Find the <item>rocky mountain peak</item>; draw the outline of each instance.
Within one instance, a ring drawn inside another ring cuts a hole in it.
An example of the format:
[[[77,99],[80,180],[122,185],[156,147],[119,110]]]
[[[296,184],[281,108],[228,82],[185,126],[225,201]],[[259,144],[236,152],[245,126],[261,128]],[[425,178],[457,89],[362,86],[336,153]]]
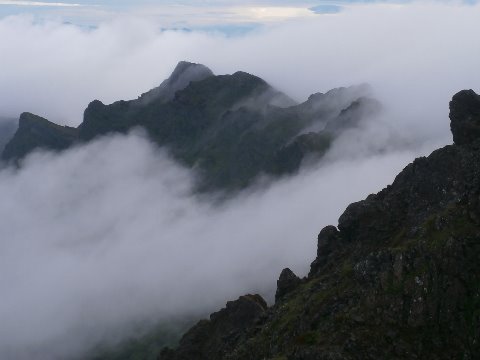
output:
[[[139,101],[143,104],[147,104],[152,101],[159,100],[165,102],[173,99],[176,93],[177,92],[186,88],[191,82],[200,81],[212,76],[214,76],[213,72],[207,67],[201,64],[193,63],[185,61],[180,61],[175,68],[170,77],[161,83],[161,85],[141,95]]]
[[[450,103],[450,109],[451,129],[455,144],[461,145],[470,143],[480,138],[480,95],[478,95],[471,89],[469,90],[463,90],[454,95]]]
[[[191,81],[195,78],[199,80],[201,78],[205,78],[209,76],[214,76],[213,72],[206,66],[202,64],[194,63],[186,61],[180,61],[176,66],[174,70],[169,79],[172,82],[177,82],[181,77],[185,77],[188,73]]]

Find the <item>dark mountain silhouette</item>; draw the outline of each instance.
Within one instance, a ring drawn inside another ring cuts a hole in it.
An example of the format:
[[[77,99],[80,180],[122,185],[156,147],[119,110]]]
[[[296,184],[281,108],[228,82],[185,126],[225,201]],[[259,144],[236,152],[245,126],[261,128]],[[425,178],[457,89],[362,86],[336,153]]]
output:
[[[6,145],[2,154],[2,158],[18,160],[36,149],[41,148],[60,151],[68,148],[78,139],[78,130],[70,127],[57,125],[39,116],[29,113],[22,113],[19,119],[18,129],[13,137]]]
[[[125,133],[136,127],[143,127],[153,142],[168,149],[175,158],[185,165],[197,169],[199,175],[198,190],[234,190],[246,187],[257,177],[262,174],[278,175],[294,173],[298,170],[305,158],[321,158],[330,145],[343,131],[357,126],[365,119],[373,117],[379,110],[380,106],[376,101],[365,96],[365,87],[338,88],[323,94],[313,94],[305,103],[297,104],[284,94],[276,90],[260,78],[245,72],[216,76],[205,66],[181,61],[170,77],[158,87],[131,101],[119,101],[107,106],[97,100],[90,103],[85,111],[82,124],[76,129],[56,125],[43,118],[27,113],[21,115],[19,128],[1,156],[4,160],[19,163],[22,158],[33,150],[40,148],[61,151],[76,143],[82,143],[110,133]]]
[[[201,321],[184,335],[176,349],[163,349],[158,360],[233,360],[406,359],[480,359],[480,97],[470,89],[455,95],[450,104],[451,127],[455,143],[433,152],[430,156],[417,159],[403,170],[391,185],[364,200],[350,205],[339,219],[338,227],[328,226],[319,233],[317,256],[313,262],[308,277],[300,279],[287,269],[280,274],[275,304],[267,309],[259,295],[248,295],[227,304],[226,308]]]

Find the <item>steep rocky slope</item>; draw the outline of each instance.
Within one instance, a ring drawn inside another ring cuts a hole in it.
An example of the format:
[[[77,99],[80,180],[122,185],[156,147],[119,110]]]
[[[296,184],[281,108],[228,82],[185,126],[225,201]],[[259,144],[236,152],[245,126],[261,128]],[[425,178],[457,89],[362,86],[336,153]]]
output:
[[[457,93],[450,103],[451,127],[455,143],[433,152],[429,157],[417,159],[398,175],[392,185],[362,201],[350,205],[339,219],[338,227],[328,226],[318,235],[318,252],[307,278],[300,279],[287,269],[280,275],[275,305],[266,309],[260,297],[248,295],[228,304],[226,308],[197,324],[184,335],[177,349],[164,349],[159,356],[159,360],[216,359],[239,360],[400,359],[480,359],[480,97],[470,90]]]
[[[260,78],[245,72],[216,76],[204,65],[180,62],[171,76],[158,87],[131,101],[120,101],[107,105],[97,100],[90,103],[85,111],[83,123],[76,129],[55,125],[47,120],[27,113],[21,115],[19,129],[2,154],[3,160],[16,162],[33,150],[39,148],[62,150],[75,143],[86,142],[108,133],[126,133],[134,127],[143,127],[153,142],[167,148],[175,158],[185,165],[196,169],[200,175],[198,186],[199,190],[238,189],[248,186],[257,176],[266,173],[275,176],[296,172],[306,157],[320,158],[334,141],[344,130],[357,127],[366,119],[372,118],[379,110],[379,103],[365,96],[366,92],[363,86],[335,89],[323,94],[313,94],[305,103],[297,104],[284,94],[276,90]]]

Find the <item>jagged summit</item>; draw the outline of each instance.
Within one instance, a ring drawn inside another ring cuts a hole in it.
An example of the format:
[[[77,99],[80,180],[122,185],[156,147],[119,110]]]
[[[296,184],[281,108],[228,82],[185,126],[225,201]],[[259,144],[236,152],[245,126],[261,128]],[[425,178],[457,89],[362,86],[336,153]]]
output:
[[[180,61],[175,68],[173,72],[168,80],[171,83],[177,83],[183,78],[189,81],[197,81],[210,76],[214,75],[212,71],[206,66],[201,64],[184,61]]]
[[[338,227],[326,226],[318,236],[317,254],[307,278],[299,279],[288,269],[283,270],[277,283],[276,304],[256,314],[250,325],[243,323],[233,326],[227,322],[232,336],[195,325],[180,342],[178,349],[162,351],[158,360],[208,359],[213,360],[261,360],[265,359],[306,360],[329,359],[342,360],[425,359],[429,360],[480,359],[480,134],[478,128],[480,109],[479,96],[470,90],[460,92],[453,97],[450,114],[455,143],[433,152],[430,156],[417,159],[403,170],[391,185],[364,200],[350,205],[340,217]],[[222,329],[222,320],[214,323],[214,329]]]
[[[162,82],[160,86],[149,91],[141,95],[138,100],[143,104],[147,104],[152,101],[159,100],[165,102],[173,99],[177,91],[185,89],[191,82],[203,80],[214,75],[212,71],[207,67],[203,65],[184,61],[180,61],[169,78]]]

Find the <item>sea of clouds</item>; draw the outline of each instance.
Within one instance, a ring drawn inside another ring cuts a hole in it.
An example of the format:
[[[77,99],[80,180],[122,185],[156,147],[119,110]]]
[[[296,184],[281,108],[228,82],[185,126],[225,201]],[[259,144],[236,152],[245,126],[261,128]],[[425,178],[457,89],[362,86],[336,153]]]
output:
[[[255,186],[219,204],[214,197],[192,195],[195,173],[171,160],[167,150],[152,146],[140,129],[126,135],[109,136],[59,154],[38,151],[27,158],[20,169],[6,167],[0,173],[0,358],[4,359],[60,359],[79,354],[101,338],[131,323],[164,319],[180,315],[202,315],[247,292],[258,292],[270,299],[275,291],[275,282],[282,268],[289,267],[304,277],[316,252],[316,236],[324,225],[334,224],[346,206],[389,184],[398,172],[413,159],[449,142],[448,101],[456,91],[466,88],[480,89],[480,46],[476,46],[476,34],[480,34],[480,7],[450,4],[416,3],[407,5],[369,5],[349,8],[342,13],[271,25],[241,37],[229,38],[217,33],[162,31],[158,25],[143,19],[122,17],[89,29],[54,21],[38,22],[26,15],[0,19],[0,117],[10,119],[27,110],[62,124],[78,126],[87,103],[96,98],[104,102],[134,98],[158,84],[167,77],[180,59],[203,63],[219,74],[244,70],[257,75],[301,102],[311,93],[366,82],[372,86],[374,95],[385,107],[379,118],[341,136],[322,163],[302,170],[297,176]]]

